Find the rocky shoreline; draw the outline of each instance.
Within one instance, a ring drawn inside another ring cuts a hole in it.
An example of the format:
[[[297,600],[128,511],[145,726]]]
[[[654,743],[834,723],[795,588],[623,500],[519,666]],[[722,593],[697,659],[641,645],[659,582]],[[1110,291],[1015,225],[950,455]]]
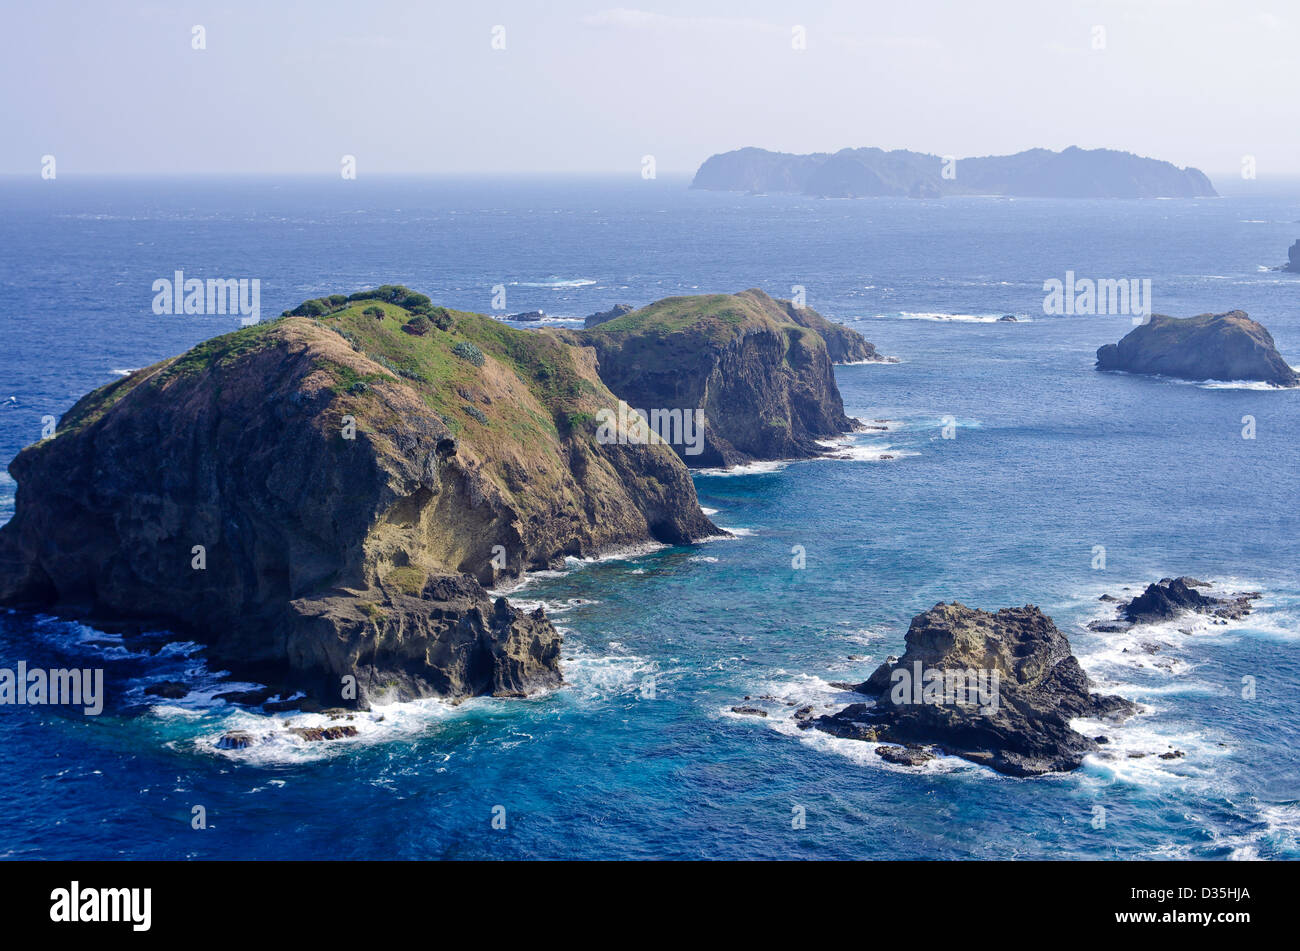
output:
[[[324,708],[430,697],[521,696],[560,685],[560,634],[540,610],[527,614],[486,593],[483,585],[646,541],[680,545],[721,533],[700,510],[687,468],[666,445],[601,445],[589,420],[616,399],[600,381],[589,352],[483,316],[436,308],[422,295],[394,286],[307,302],[290,315],[215,338],[178,357],[132,373],[84,397],[60,420],[55,435],[21,451],[9,467],[18,484],[15,516],[0,529],[0,604],[114,625],[157,624],[204,643],[211,663]]]

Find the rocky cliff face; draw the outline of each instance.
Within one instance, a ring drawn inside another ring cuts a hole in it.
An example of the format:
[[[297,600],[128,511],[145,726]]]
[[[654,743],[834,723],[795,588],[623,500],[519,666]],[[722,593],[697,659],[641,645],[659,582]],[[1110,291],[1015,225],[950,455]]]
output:
[[[1182,319],[1154,314],[1147,323],[1135,328],[1116,344],[1107,344],[1097,351],[1096,369],[1160,375],[1192,380],[1257,381],[1280,386],[1300,386],[1300,377],[1280,355],[1268,330],[1241,311],[1232,311],[1221,314],[1208,314]]]
[[[816,442],[855,429],[856,422],[845,415],[832,368],[832,362],[881,359],[872,346],[853,331],[828,321],[813,310],[774,300],[758,289],[736,294],[670,298],[582,331],[551,331],[562,340],[594,350],[601,379],[615,395],[637,409],[702,409],[705,421],[703,445],[699,453],[687,452],[680,442],[673,444],[686,463],[694,467],[732,466],[758,460],[810,458],[825,452]]]
[[[1215,197],[1217,193],[1204,173],[1194,168],[1178,168],[1170,163],[1113,150],[1068,148],[1060,152],[1036,148],[1012,155],[963,158],[947,164],[943,157],[904,150],[885,151],[877,148],[843,149],[837,152],[800,155],[774,152],[750,147],[709,157],[696,173],[692,188],[757,192],[797,192],[813,196],[841,198],[886,196],[926,198],[966,194],[994,194],[1032,197],[1089,198]]]
[[[1300,273],[1300,238],[1289,248],[1288,255],[1288,263],[1272,269],[1275,270],[1284,271],[1294,273]]]
[[[883,664],[856,690],[874,699],[874,704],[854,703],[839,713],[805,722],[810,726],[845,738],[907,745],[913,748],[901,754],[882,746],[885,757],[914,766],[931,755],[917,747],[929,745],[1011,775],[1025,776],[1076,769],[1086,754],[1098,748],[1096,741],[1071,729],[1069,720],[1079,717],[1122,717],[1136,709],[1123,698],[1091,694],[1087,676],[1073,656],[1067,639],[1036,606],[1004,609],[992,614],[954,603],[941,604],[913,618],[906,636],[906,651],[900,659]]]
[[[340,704],[342,677],[356,677],[359,703],[426,696],[515,695],[559,684],[560,636],[540,612],[527,615],[488,597],[480,584],[613,546],[647,541],[684,542],[717,532],[698,507],[689,473],[666,446],[599,445],[590,422],[593,410],[614,398],[597,378],[590,353],[483,317],[415,304],[398,298],[310,302],[317,317],[288,317],[228,334],[88,394],[64,416],[54,437],[22,451],[9,467],[18,484],[15,516],[0,531],[0,602],[89,617],[169,625],[207,643],[216,664],[308,692],[327,706]]]

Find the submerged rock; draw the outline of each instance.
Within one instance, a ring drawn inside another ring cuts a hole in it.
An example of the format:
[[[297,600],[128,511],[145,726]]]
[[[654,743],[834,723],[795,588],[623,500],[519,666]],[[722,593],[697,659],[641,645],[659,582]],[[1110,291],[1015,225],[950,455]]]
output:
[[[225,749],[229,750],[246,748],[254,743],[254,738],[250,733],[243,731],[231,731],[220,737],[216,742],[216,746],[221,749]]]
[[[190,689],[185,683],[173,681],[164,681],[145,687],[145,694],[170,699],[179,699],[189,695]]]
[[[889,762],[896,764],[915,767],[923,764],[936,758],[936,754],[916,745],[906,746],[892,746],[882,745],[875,748],[875,754]]]
[[[1183,319],[1157,315],[1135,328],[1116,344],[1107,344],[1097,350],[1096,369],[1166,376],[1192,380],[1253,381],[1288,387],[1300,385],[1300,376],[1282,357],[1268,331],[1241,310],[1218,314],[1207,314]]]
[[[358,731],[356,727],[348,725],[317,727],[288,727],[287,731],[307,741],[312,742],[327,741],[358,736]]]
[[[912,619],[903,656],[883,664],[856,690],[875,699],[873,704],[856,703],[835,714],[815,720],[816,728],[840,737],[915,747],[936,744],[945,751],[1011,775],[1028,776],[1077,768],[1085,755],[1097,749],[1097,741],[1070,728],[1070,720],[1079,717],[1127,717],[1137,709],[1124,698],[1092,694],[1087,676],[1073,656],[1067,639],[1037,607],[1009,608],[991,614],[956,603],[940,604]],[[879,754],[896,762],[925,761],[916,754],[893,751]]]

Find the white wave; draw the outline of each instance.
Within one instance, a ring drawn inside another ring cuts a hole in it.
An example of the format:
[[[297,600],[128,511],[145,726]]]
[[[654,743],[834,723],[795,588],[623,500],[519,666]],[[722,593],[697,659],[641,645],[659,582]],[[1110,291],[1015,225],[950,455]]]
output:
[[[661,689],[663,685],[659,681],[657,665],[649,659],[633,654],[605,654],[592,652],[579,645],[572,645],[561,660],[561,667],[565,682],[564,695],[585,702],[640,693],[649,678],[655,678],[655,690]]]
[[[720,560],[716,557],[698,555],[696,556],[691,556],[687,561],[694,562],[716,564]]]
[[[883,366],[892,366],[899,365],[903,362],[897,357],[882,357],[880,358],[859,360],[855,361],[844,361],[836,363],[835,366],[862,366],[866,365]]]
[[[772,461],[758,461],[726,468],[705,468],[696,470],[696,474],[704,476],[727,477],[768,474],[783,471],[789,464],[791,460],[776,460]]]
[[[1005,313],[989,314],[972,314],[937,312],[900,312],[896,314],[877,314],[876,318],[883,319],[895,318],[909,320],[922,320],[942,322],[995,323],[1001,322],[1010,323],[1014,321],[1002,321]],[[1017,323],[1032,322],[1032,318],[1026,315],[1014,314]]]
[[[715,508],[701,506],[701,510],[704,515],[709,516],[713,515],[718,514],[719,510]]]
[[[883,744],[837,737],[814,728],[800,729],[794,713],[806,706],[813,706],[813,716],[835,713],[850,703],[865,701],[863,696],[834,686],[823,678],[808,674],[787,675],[784,671],[776,671],[774,677],[742,692],[751,699],[737,701],[719,710],[718,715],[723,718],[760,724],[781,734],[798,740],[811,748],[836,754],[861,766],[913,774],[934,774],[961,771],[973,774],[993,772],[959,757],[940,755],[916,768],[887,762],[874,751]],[[767,717],[734,713],[730,706],[753,706],[767,711]]]
[[[817,458],[824,461],[864,461],[869,462],[890,461],[918,455],[915,451],[894,449],[890,444],[884,443],[863,444],[848,440],[844,441],[818,441],[819,444],[831,453]]]
[[[1208,389],[1216,389],[1262,391],[1288,391],[1300,392],[1300,387],[1292,387],[1278,386],[1270,383],[1259,381],[1246,381],[1176,381],[1180,382],[1194,382],[1199,388]],[[1292,367],[1296,372],[1300,373],[1300,367]]]
[[[593,285],[598,282],[593,279],[582,278],[566,279],[553,276],[545,280],[536,282],[510,282],[510,286],[536,288],[559,289],[581,287]]]

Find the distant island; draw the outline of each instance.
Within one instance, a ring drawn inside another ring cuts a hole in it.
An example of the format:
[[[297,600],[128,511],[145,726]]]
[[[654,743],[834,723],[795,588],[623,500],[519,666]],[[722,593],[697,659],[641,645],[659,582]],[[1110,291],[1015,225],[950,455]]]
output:
[[[1196,168],[1181,168],[1164,161],[1108,149],[1087,150],[1072,146],[1060,152],[1037,148],[1006,156],[991,156],[956,159],[904,150],[885,151],[878,148],[843,149],[834,153],[790,154],[749,147],[711,156],[698,169],[691,188],[757,193],[790,192],[825,198],[888,197],[932,198],[954,195],[986,195],[1053,198],[1124,198],[1219,197],[1208,177]]]

